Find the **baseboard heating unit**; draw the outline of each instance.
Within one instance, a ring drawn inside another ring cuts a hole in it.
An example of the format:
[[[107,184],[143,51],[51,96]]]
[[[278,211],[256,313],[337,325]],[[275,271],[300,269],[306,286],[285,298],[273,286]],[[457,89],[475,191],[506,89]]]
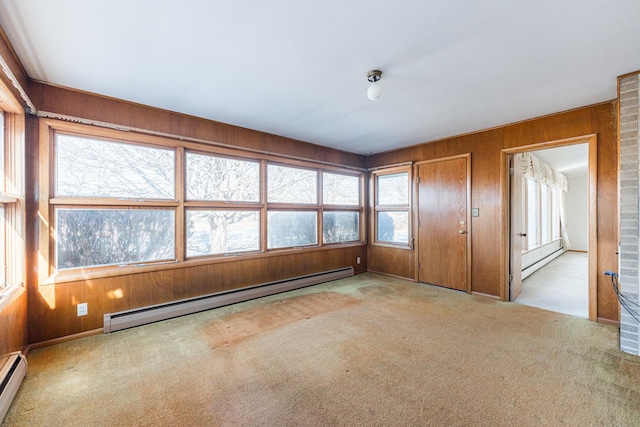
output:
[[[202,311],[279,293],[353,276],[354,272],[353,266],[279,281],[242,288],[231,291],[217,293],[129,310],[113,313],[104,314],[104,333],[108,333]]]
[[[10,354],[8,359],[0,370],[0,423],[2,423],[17,392],[26,374],[27,368],[27,364],[25,356],[19,352],[15,352]]]

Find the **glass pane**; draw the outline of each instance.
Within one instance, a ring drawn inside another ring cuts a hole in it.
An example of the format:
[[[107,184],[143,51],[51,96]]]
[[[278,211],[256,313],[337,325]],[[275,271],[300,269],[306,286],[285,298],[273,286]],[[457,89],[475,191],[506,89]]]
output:
[[[318,243],[317,230],[317,213],[314,211],[270,211],[268,214],[268,249],[309,245],[314,245]]]
[[[528,249],[535,245],[539,244],[538,235],[538,216],[539,208],[538,203],[537,182],[527,178],[527,233]]]
[[[357,206],[360,204],[359,189],[359,177],[355,176],[344,175],[324,172],[323,175],[323,204],[342,205],[350,205]]]
[[[359,231],[359,212],[323,212],[323,239],[324,243],[329,243],[355,241],[360,240]]]
[[[175,150],[153,148],[130,144],[104,141],[59,134],[56,138],[56,165],[55,196],[88,197],[138,198],[151,199],[175,199]]]
[[[550,242],[550,202],[549,198],[550,196],[549,187],[546,185],[540,185],[540,221],[542,244]]]
[[[559,210],[560,202],[559,198],[561,193],[558,189],[554,188],[552,191],[552,238],[556,239],[560,237],[560,217]]]
[[[187,178],[187,200],[205,200],[251,202],[260,202],[260,164],[256,162],[239,160],[192,153],[187,153],[186,158]]]
[[[408,205],[409,201],[408,192],[408,173],[405,172],[394,174],[377,176],[377,201],[378,205]]]
[[[63,269],[104,265],[122,264],[175,259],[175,214],[173,210],[155,209],[64,209],[56,209],[56,227],[57,231],[56,248],[56,269]]]
[[[277,203],[317,204],[317,172],[313,170],[294,168],[268,164],[268,202]]]
[[[405,212],[377,212],[377,241],[404,244],[408,244],[408,212],[404,211]]]
[[[260,216],[258,211],[205,210],[188,210],[187,215],[187,257],[236,252],[253,251],[260,251]]]

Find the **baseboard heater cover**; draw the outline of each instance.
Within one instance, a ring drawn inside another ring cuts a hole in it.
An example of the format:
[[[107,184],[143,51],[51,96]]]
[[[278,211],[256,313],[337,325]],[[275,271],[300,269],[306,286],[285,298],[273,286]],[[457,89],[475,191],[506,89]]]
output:
[[[27,372],[27,364],[25,356],[19,352],[15,352],[10,354],[4,365],[0,370],[0,423],[2,423],[17,392]]]
[[[353,276],[354,272],[353,266],[274,282],[252,286],[230,291],[212,294],[165,303],[113,313],[104,314],[104,334],[138,326],[211,309],[266,296],[340,279]]]

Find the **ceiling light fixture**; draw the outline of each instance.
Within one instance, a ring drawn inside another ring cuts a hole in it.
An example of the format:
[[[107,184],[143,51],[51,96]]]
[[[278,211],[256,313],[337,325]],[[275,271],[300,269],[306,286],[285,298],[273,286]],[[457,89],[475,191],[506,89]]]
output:
[[[367,73],[367,80],[371,83],[367,90],[367,95],[370,100],[375,101],[379,99],[382,92],[382,88],[377,83],[381,78],[382,72],[378,70],[372,70]]]

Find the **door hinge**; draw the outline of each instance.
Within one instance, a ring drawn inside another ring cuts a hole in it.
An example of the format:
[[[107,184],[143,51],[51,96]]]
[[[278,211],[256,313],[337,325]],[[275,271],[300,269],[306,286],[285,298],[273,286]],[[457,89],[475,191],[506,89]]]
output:
[[[419,183],[420,183],[420,177],[418,177],[420,176],[416,177],[416,182]]]
[[[514,168],[509,168],[509,175],[514,175],[515,171]]]
[[[513,277],[510,273],[508,280],[509,280],[509,284],[510,283],[513,281]]]

